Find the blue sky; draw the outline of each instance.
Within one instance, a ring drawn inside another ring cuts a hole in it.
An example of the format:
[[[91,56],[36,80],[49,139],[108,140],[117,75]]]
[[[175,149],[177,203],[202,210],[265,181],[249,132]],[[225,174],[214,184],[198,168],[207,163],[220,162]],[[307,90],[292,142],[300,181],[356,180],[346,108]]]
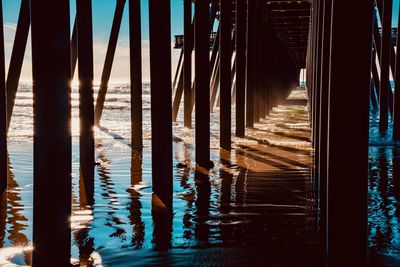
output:
[[[95,71],[95,82],[98,82],[102,69],[115,8],[116,0],[92,0],[93,6],[94,59]],[[127,81],[129,78],[129,40],[128,34],[129,30],[128,23],[128,0],[127,0],[116,54],[111,79],[122,81]],[[21,0],[3,0],[3,6],[5,30],[6,67],[10,57]],[[141,0],[142,4],[142,32],[143,54],[143,80],[149,81],[149,51],[148,8],[148,0]],[[173,35],[183,33],[183,0],[171,0],[171,44],[173,41]],[[28,46],[21,77],[22,80],[31,81],[30,44],[30,40],[28,40]],[[399,0],[393,0],[393,26],[397,26],[399,5]],[[180,51],[172,49],[173,72],[175,69],[175,65]],[[75,16],[75,0],[71,0],[71,24]]]
[[[94,49],[95,83],[99,80],[104,62],[105,55],[115,9],[116,0],[92,0],[93,10],[93,23]],[[123,17],[116,55],[113,67],[111,78],[120,81],[125,81],[129,79],[129,41],[128,8],[128,0],[127,1]],[[21,0],[3,0],[3,6],[5,29],[5,38],[6,64],[7,66],[11,53],[13,40],[14,38]],[[141,0],[142,4],[142,32],[143,54],[143,80],[149,81],[149,47],[148,4],[148,0]],[[174,35],[183,33],[183,0],[171,0],[171,43]],[[21,76],[21,80],[31,81],[30,44],[30,40],[28,40],[28,47]],[[71,25],[75,17],[75,0],[71,0]],[[172,50],[173,62],[173,71],[174,71],[177,58],[179,54],[179,50]]]

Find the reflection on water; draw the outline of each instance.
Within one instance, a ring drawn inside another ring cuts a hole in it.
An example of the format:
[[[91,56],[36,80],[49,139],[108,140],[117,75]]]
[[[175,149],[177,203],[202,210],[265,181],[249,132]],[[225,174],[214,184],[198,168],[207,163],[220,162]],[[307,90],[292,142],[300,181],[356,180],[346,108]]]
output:
[[[370,128],[369,172],[369,227],[370,253],[373,266],[379,266],[382,264],[394,264],[398,266],[400,263],[400,171],[400,144],[392,142],[391,132],[391,128],[385,133],[379,133],[378,116],[377,112],[371,112]]]
[[[106,102],[103,128],[96,131],[96,165],[93,170],[82,170],[79,165],[79,148],[77,135],[73,137],[72,202],[71,232],[72,245],[71,252],[73,265],[98,266],[189,265],[215,265],[240,266],[244,264],[259,265],[267,257],[272,266],[313,266],[316,261],[315,204],[311,181],[310,134],[305,106],[293,105],[281,106],[275,109],[267,120],[261,120],[245,139],[234,139],[235,147],[231,152],[218,149],[218,111],[212,117],[212,143],[211,158],[216,166],[207,173],[195,172],[193,132],[183,128],[181,116],[174,128],[174,133],[177,137],[174,147],[173,211],[165,209],[153,194],[151,186],[150,115],[148,111],[149,99],[144,97],[145,107],[144,122],[145,134],[143,155],[138,154],[130,148],[129,102],[121,101],[129,96],[129,87],[117,86],[110,90],[110,97],[122,100]],[[10,161],[14,167],[13,174],[6,201],[1,203],[0,242],[1,247],[25,247],[30,245],[32,224],[32,139],[29,133],[21,139],[20,132],[30,132],[30,113],[26,110],[26,117],[14,123],[10,138]],[[73,109],[74,120],[78,119],[76,104]],[[26,256],[23,264],[30,264],[30,258]]]

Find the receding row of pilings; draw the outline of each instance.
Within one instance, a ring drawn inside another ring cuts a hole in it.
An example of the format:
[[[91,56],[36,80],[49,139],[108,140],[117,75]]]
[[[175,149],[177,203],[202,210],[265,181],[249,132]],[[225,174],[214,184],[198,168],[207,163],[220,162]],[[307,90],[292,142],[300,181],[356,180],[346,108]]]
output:
[[[368,266],[368,148],[371,76],[371,57],[372,53],[374,6],[373,0],[355,0],[351,1],[327,0],[315,0],[313,6],[310,42],[307,61],[307,85],[311,101],[311,111],[313,138],[313,144],[315,151],[315,167],[316,186],[319,192],[319,228],[324,255],[326,255],[329,266]],[[387,68],[381,68],[381,76],[380,86],[388,86],[388,64],[390,60],[387,53],[391,46],[385,45],[381,49],[382,59]],[[388,37],[384,22],[382,45],[387,44]],[[383,5],[389,5],[390,0],[385,0]]]
[[[162,202],[166,209],[172,212],[172,130],[173,110],[179,110],[180,96],[184,93],[184,125],[191,128],[192,111],[195,106],[195,137],[197,173],[206,173],[211,166],[210,157],[210,113],[216,100],[219,84],[220,126],[220,144],[223,149],[231,149],[231,136],[232,90],[235,94],[236,116],[236,135],[244,138],[246,126],[251,127],[270,112],[298,83],[301,63],[295,61],[270,25],[264,1],[227,0],[215,1],[195,1],[192,15],[192,1],[184,0],[184,20],[185,44],[175,77],[179,82],[171,82],[171,32],[170,1],[149,0],[152,150],[152,180],[154,196]],[[71,38],[69,0],[51,1],[40,0],[36,1],[22,0],[7,82],[5,78],[3,28],[0,35],[0,127],[0,184],[2,193],[6,192],[7,182],[7,130],[10,124],[30,25],[32,36],[32,59],[34,114],[34,167],[33,266],[69,266],[71,196],[71,81],[77,63],[79,83],[80,151],[81,186],[88,195],[93,195],[95,150],[93,126],[100,124],[125,4],[125,0],[116,0],[116,7],[97,100],[95,107],[93,92],[93,38],[91,1],[76,1],[77,13]],[[129,0],[132,148],[139,157],[143,147],[142,132],[142,64],[140,0]],[[220,15],[219,34],[210,57],[210,35],[218,10]],[[195,52],[194,72],[195,76],[191,77],[191,55]],[[173,84],[177,84],[173,102]]]
[[[389,128],[390,123],[392,123],[392,136],[395,141],[400,141],[400,110],[398,106],[400,101],[400,94],[399,90],[400,84],[400,72],[396,70],[400,69],[400,54],[395,52],[395,45],[397,48],[400,44],[400,39],[395,40],[392,35],[392,23],[393,1],[381,0],[375,0],[374,3],[375,8],[373,12],[373,42],[371,66],[371,91],[370,95],[372,108],[379,111],[379,127],[382,132],[386,132]],[[394,88],[390,82],[390,77],[393,77],[394,83]]]

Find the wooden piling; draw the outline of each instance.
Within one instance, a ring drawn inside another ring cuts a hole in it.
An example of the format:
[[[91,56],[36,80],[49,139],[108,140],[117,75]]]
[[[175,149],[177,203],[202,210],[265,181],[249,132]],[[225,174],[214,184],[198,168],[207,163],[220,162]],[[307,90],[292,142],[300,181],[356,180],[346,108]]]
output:
[[[389,90],[391,90],[390,82],[389,80],[391,51],[390,51],[392,40],[391,30],[392,10],[392,0],[383,0],[383,7],[382,30],[382,38],[380,60],[380,68],[381,72],[380,79],[380,108],[379,125],[381,131],[386,131],[388,127],[389,111]]]
[[[95,109],[95,124],[100,126],[100,122],[103,110],[106,94],[108,89],[108,85],[110,77],[116,49],[122,18],[126,0],[117,0],[117,1],[112,27],[108,45],[105,61],[101,78],[100,88],[98,94]]]
[[[131,92],[131,141],[132,149],[141,152],[143,148],[143,129],[142,92],[142,61],[141,28],[141,5],[140,0],[129,0],[129,6],[130,52],[130,70]]]
[[[328,167],[328,214],[327,218],[328,252],[329,265],[336,266],[368,266],[368,147],[369,125],[369,97],[372,31],[372,16],[373,8],[372,1],[359,0],[347,1],[334,0],[332,8],[330,75],[329,100]],[[343,19],[352,17],[351,26]],[[353,36],[352,41],[347,40],[349,35]],[[352,131],[343,131],[350,127]]]
[[[327,0],[323,0],[323,6],[322,35],[321,68],[320,91],[320,114],[319,121],[320,119],[319,128],[319,154],[317,155],[319,158],[318,175],[319,183],[318,181],[319,189],[319,229],[321,244],[325,244],[321,247],[324,254],[326,253],[326,230],[327,202],[327,179],[328,149],[327,141],[328,135],[328,116],[329,94],[329,78],[330,56],[330,47],[331,33],[330,29],[331,25],[331,12],[332,6],[331,2]]]
[[[58,266],[70,266],[71,230],[70,226],[71,206],[71,109],[70,95],[71,89],[70,23],[69,0],[53,1],[42,1],[31,1],[32,48],[33,91],[34,109],[34,154],[33,241],[34,248],[32,257],[33,266],[48,266],[56,262]]]
[[[6,84],[7,92],[7,132],[10,126],[15,100],[20,78],[25,52],[29,32],[30,24],[30,0],[22,0],[19,15],[13,47],[9,66],[8,71]]]
[[[254,83],[255,65],[255,21],[256,5],[255,1],[249,1],[247,7],[248,14],[247,17],[247,51],[246,74],[246,127],[254,127],[254,106],[255,108],[254,99],[254,87],[255,81]]]
[[[394,77],[395,84],[394,89],[394,106],[393,111],[394,109],[393,116],[393,139],[399,142],[400,138],[400,54],[398,51],[396,54],[396,63]],[[397,47],[400,47],[400,38],[397,38]],[[398,21],[398,25],[400,25],[400,17],[399,15]],[[400,8],[399,11],[400,13]]]
[[[162,202],[168,208],[172,208],[172,103],[171,74],[171,51],[170,0],[159,1],[157,0],[149,0],[150,39],[150,67],[151,89],[151,114],[152,136],[152,172],[153,192]]]
[[[94,141],[94,113],[93,80],[94,76],[93,63],[93,37],[92,14],[92,5],[91,0],[86,1],[76,1],[77,19],[77,45],[78,65],[79,87],[79,102],[80,132],[80,168],[85,187],[92,188],[94,183],[95,142]]]
[[[192,61],[193,39],[192,14],[192,0],[184,0],[184,43],[183,70],[184,104],[184,126],[188,128],[192,128],[192,112],[191,108],[192,90]]]
[[[246,16],[247,4],[245,0],[237,0],[236,3],[236,137],[245,137],[245,101],[246,79]]]
[[[209,1],[196,1],[195,4],[195,67],[195,111],[196,124],[195,135],[195,156],[197,165],[201,167],[208,167],[210,163],[210,116],[209,112],[210,108],[209,67]]]
[[[231,72],[232,50],[231,44],[232,32],[232,0],[221,0],[220,21],[221,25],[220,44],[220,110],[220,147],[230,151],[231,147],[231,90],[232,86],[231,79]]]
[[[5,66],[4,43],[4,34],[3,13],[2,2],[0,2],[0,165],[2,166],[0,169],[0,196],[3,196],[3,194],[7,188],[8,155],[7,154],[7,97],[5,77]]]

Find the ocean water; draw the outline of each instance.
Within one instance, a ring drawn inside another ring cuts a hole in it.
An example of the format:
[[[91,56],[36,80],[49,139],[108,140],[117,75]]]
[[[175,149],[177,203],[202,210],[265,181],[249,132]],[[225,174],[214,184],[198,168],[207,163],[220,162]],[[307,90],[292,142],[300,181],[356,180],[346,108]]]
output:
[[[183,127],[181,112],[173,126],[175,136],[173,146],[174,169],[173,214],[167,218],[152,213],[151,162],[150,88],[148,84],[143,85],[144,139],[143,156],[133,155],[130,146],[130,103],[129,86],[125,84],[112,84],[107,96],[100,129],[96,129],[96,161],[94,195],[89,197],[81,192],[79,184],[79,139],[78,100],[77,87],[72,88],[72,124],[73,146],[72,184],[73,200],[71,223],[72,231],[71,263],[75,266],[147,266],[151,265],[198,266],[242,266],[246,264],[280,266],[314,266],[317,260],[316,250],[317,246],[315,228],[316,218],[314,197],[312,189],[310,133],[306,106],[289,105],[277,107],[267,120],[262,120],[251,132],[251,136],[245,139],[232,138],[236,148],[229,152],[219,150],[219,124],[218,107],[211,116],[211,158],[215,165],[206,180],[194,179],[194,131]],[[32,93],[30,84],[20,84],[9,135],[10,178],[7,197],[0,206],[0,265],[11,262],[18,265],[29,265],[32,246],[33,182],[33,132]],[[296,90],[292,98],[305,98],[304,90]],[[93,196],[94,204],[89,206],[84,200]],[[185,163],[183,169],[178,163]]]
[[[194,132],[183,127],[182,111],[173,126],[174,134],[174,181],[173,214],[167,221],[152,214],[151,161],[150,88],[148,84],[143,84],[144,148],[142,156],[133,155],[130,146],[130,103],[129,86],[122,83],[110,85],[100,130],[96,128],[96,160],[101,164],[95,168],[94,205],[86,205],[79,184],[79,129],[77,88],[73,87],[72,100],[73,165],[72,173],[73,204],[71,222],[71,253],[73,266],[133,266],[156,265],[193,266],[241,266],[245,264],[255,266],[295,266],[317,266],[318,248],[315,231],[316,215],[312,190],[310,133],[308,120],[307,107],[294,105],[280,106],[265,120],[256,125],[247,139],[233,138],[235,149],[229,152],[219,150],[219,125],[218,106],[211,116],[211,157],[215,165],[206,182],[194,178]],[[32,246],[33,182],[33,130],[32,93],[30,84],[20,84],[9,135],[10,180],[7,198],[0,203],[0,265],[12,262],[17,265],[29,265]],[[371,109],[369,163],[369,231],[370,251],[372,266],[399,266],[400,262],[400,144],[392,141],[391,125],[386,133],[380,133],[378,125],[378,114]],[[305,91],[297,90],[292,94],[292,98],[305,98]],[[186,167],[179,167],[178,163],[184,163]]]

